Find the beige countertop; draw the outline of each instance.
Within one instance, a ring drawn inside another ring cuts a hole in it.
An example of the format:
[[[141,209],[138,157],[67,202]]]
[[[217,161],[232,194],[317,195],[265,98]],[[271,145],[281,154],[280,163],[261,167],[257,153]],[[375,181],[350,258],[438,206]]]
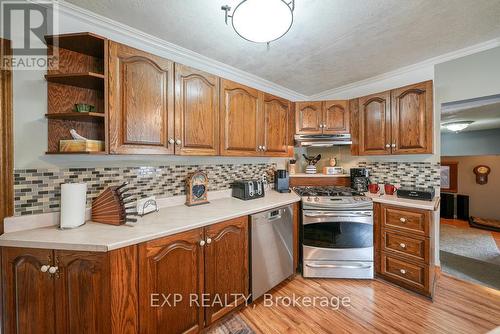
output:
[[[296,173],[294,174],[290,174],[289,177],[350,177],[350,175],[349,174],[345,174],[329,175],[321,173],[312,174],[302,173]]]
[[[418,200],[411,199],[399,198],[395,195],[389,195],[383,194],[385,195],[373,194],[366,191],[365,195],[372,198],[373,202],[392,205],[401,206],[412,208],[428,210],[435,211],[439,208],[440,201],[440,197],[436,196],[432,201]]]
[[[132,245],[189,230],[213,224],[234,218],[248,215],[300,201],[300,197],[293,192],[281,194],[274,191],[268,191],[264,198],[246,201],[230,197],[212,200],[209,204],[191,207],[180,205],[161,208],[159,212],[151,214],[139,219],[137,223],[118,226],[89,222],[78,228],[70,230],[61,230],[55,226],[46,227],[3,234],[0,238],[0,246],[5,246],[85,251],[97,251],[104,252]]]

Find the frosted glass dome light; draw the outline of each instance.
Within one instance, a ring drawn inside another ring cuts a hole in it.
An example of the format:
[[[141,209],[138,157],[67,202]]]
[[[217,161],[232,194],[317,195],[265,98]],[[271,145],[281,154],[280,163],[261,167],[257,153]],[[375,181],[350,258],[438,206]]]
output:
[[[221,7],[226,13],[226,23],[229,16],[232,21],[232,25],[236,33],[246,40],[258,43],[268,43],[278,39],[287,33],[293,22],[294,0],[288,3],[283,0],[244,0],[236,6],[231,16],[227,13],[232,9],[228,6]]]
[[[455,122],[452,122],[443,124],[443,128],[444,127],[450,131],[457,132],[462,131],[468,127],[469,125],[473,123],[473,121],[459,121]]]

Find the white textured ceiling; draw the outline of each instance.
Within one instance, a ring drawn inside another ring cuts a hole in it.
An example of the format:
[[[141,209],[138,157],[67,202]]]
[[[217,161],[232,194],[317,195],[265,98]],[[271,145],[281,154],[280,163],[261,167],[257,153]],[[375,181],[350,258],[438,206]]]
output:
[[[293,26],[287,35],[272,44],[269,52],[265,45],[248,42],[237,36],[230,26],[224,25],[224,16],[220,8],[224,4],[235,6],[240,0],[69,0],[69,2],[206,56],[248,72],[305,95],[311,95],[371,77],[488,40],[500,37],[500,0],[296,0],[296,8]]]

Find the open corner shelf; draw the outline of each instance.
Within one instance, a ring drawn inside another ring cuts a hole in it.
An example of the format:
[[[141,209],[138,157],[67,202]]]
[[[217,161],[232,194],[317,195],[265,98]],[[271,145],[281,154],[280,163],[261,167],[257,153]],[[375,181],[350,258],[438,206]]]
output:
[[[83,88],[98,90],[104,90],[104,83],[105,75],[91,72],[87,72],[85,73],[75,73],[53,74],[46,74],[45,77],[48,82],[56,83],[61,84],[73,86]]]
[[[104,58],[104,54],[105,44],[106,39],[104,37],[88,32],[83,33],[74,33],[58,35],[49,35],[45,36],[46,44],[56,46],[62,48],[76,52],[99,58]]]
[[[107,87],[106,83],[107,77],[107,51],[108,43],[106,38],[87,32],[44,36],[48,47],[47,54],[53,54],[57,51],[59,60],[49,67],[45,76],[47,82],[48,108],[45,116],[48,124],[48,146],[46,154],[51,155],[102,155],[109,154],[105,151],[93,152],[80,151],[76,152],[59,152],[61,140],[70,140],[70,131],[73,129],[86,138],[103,141],[107,145],[107,131],[106,126],[107,108],[106,101]],[[74,111],[74,105],[81,103],[95,106],[94,112],[81,112]],[[85,149],[83,146],[76,149]]]
[[[57,113],[45,114],[46,118],[51,119],[71,120],[82,121],[91,120],[100,121],[104,121],[105,117],[105,113],[89,112],[78,112],[74,111],[76,112]]]

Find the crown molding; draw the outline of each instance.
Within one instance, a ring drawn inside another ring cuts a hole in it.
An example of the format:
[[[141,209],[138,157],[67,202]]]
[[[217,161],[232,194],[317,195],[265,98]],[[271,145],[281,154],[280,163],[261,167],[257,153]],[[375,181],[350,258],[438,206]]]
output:
[[[119,42],[147,47],[148,51],[158,55],[186,65],[191,66],[215,75],[226,78],[293,101],[307,99],[307,96],[299,93],[247,72],[215,60],[169,42],[124,24],[105,17],[65,1],[57,1],[60,18],[64,15],[68,16],[101,31],[101,35],[111,39],[115,39]],[[37,0],[30,1],[45,6],[43,3],[38,3]],[[63,34],[64,29],[60,29]]]
[[[339,87],[331,89],[312,95],[308,97],[311,100],[319,100],[331,98],[337,95],[347,96],[351,99],[357,96],[350,94],[350,92],[365,86],[373,85],[381,81],[389,80],[413,73],[417,73],[431,69],[437,64],[463,57],[500,46],[500,38],[496,38],[485,42],[434,57],[421,62],[404,67],[379,75],[362,80]],[[434,78],[425,78],[429,80]]]

